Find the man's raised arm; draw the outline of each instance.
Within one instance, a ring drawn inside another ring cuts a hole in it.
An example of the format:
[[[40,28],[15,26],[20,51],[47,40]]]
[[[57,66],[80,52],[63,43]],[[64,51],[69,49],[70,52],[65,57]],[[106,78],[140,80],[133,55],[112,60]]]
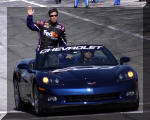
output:
[[[27,9],[28,14],[27,19],[27,27],[32,30],[35,31],[39,31],[40,30],[36,23],[33,23],[33,18],[34,10],[30,5]]]

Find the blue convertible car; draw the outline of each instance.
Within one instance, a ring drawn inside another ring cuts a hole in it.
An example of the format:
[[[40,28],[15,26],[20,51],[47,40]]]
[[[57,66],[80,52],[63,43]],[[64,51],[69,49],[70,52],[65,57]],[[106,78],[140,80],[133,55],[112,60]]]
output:
[[[100,45],[80,45],[78,46],[69,46],[65,47],[53,48],[44,49],[40,51],[35,59],[21,60],[16,66],[13,77],[14,89],[14,94],[15,104],[17,109],[22,109],[26,103],[30,103],[33,107],[36,113],[38,114],[51,109],[55,107],[76,106],[100,105],[111,104],[123,104],[127,107],[134,110],[138,109],[139,103],[138,80],[137,74],[135,70],[125,63],[131,60],[127,57],[121,57],[119,63],[109,50],[105,47]]]

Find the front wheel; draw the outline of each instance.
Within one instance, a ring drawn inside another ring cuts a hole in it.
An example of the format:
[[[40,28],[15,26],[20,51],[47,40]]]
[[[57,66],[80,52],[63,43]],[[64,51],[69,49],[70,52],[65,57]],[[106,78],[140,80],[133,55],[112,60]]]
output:
[[[16,80],[14,80],[14,95],[15,105],[17,110],[22,110],[24,107],[24,102],[21,100],[20,95],[19,88],[18,84]]]
[[[39,97],[39,93],[37,85],[34,85],[34,109],[36,114],[41,114],[43,112],[41,106]]]
[[[139,106],[139,100],[135,101],[137,102],[131,104],[129,108],[129,109],[134,111],[138,110]]]
[[[139,106],[139,100],[137,100],[137,101],[129,103],[123,104],[123,106],[121,107],[123,110],[130,111],[134,111],[138,110]]]

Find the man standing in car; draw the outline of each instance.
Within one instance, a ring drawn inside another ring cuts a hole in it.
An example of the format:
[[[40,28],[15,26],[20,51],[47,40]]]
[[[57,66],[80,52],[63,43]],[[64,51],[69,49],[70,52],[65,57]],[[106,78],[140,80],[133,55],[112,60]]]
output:
[[[67,41],[65,31],[65,27],[59,23],[57,22],[58,16],[58,10],[55,8],[54,8],[50,10],[49,10],[48,14],[49,16],[49,20],[43,21],[39,21],[36,23],[33,22],[33,17],[34,11],[32,7],[30,5],[27,9],[28,14],[27,19],[27,24],[28,28],[32,30],[33,31],[37,31],[39,34],[39,42],[37,47],[36,52],[37,53],[41,50],[45,48],[52,47],[66,46]]]

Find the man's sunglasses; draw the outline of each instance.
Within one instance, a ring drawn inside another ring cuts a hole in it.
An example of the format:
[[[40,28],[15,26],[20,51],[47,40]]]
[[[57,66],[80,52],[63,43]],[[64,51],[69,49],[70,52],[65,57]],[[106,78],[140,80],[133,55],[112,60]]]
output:
[[[50,17],[55,17],[53,16],[57,17],[59,15],[55,14],[57,15],[50,15]]]

